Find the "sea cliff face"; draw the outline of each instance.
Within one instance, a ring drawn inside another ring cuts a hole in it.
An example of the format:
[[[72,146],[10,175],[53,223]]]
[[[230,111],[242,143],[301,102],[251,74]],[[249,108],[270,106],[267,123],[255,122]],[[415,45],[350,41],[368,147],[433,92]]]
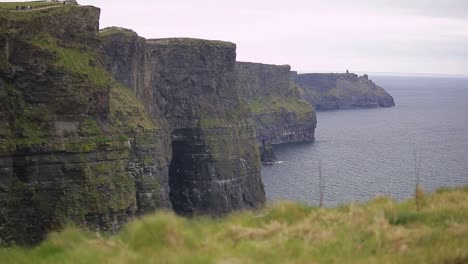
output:
[[[274,144],[303,141],[313,141],[316,124],[316,114],[313,106],[302,98],[301,91],[296,87],[291,78],[294,73],[290,71],[290,65],[272,65],[256,63],[240,62],[236,62],[236,86],[242,99],[248,103],[254,117],[257,131],[257,139],[261,146],[269,143]]]
[[[260,163],[257,143],[255,141],[255,128],[247,105],[240,101],[235,86],[235,45],[227,42],[182,38],[145,40],[130,34],[125,30],[110,28],[102,31],[103,39],[103,48],[107,58],[107,67],[117,80],[130,86],[144,103],[149,113],[155,117],[163,117],[169,124],[173,152],[169,175],[171,201],[176,212],[187,214],[207,213],[214,214],[224,213],[237,209],[258,207],[265,201],[265,195],[260,177]]]
[[[163,208],[174,208],[177,212],[190,214],[203,213],[219,214],[242,208],[254,208],[263,204],[265,196],[260,177],[260,164],[254,126],[247,107],[241,103],[234,88],[235,45],[230,43],[183,39],[146,41],[132,34],[126,34],[135,38],[119,46],[132,45],[130,49],[117,52],[122,55],[113,62],[101,48],[102,39],[98,30],[100,10],[94,7],[67,6],[29,12],[0,11],[0,188],[0,243],[30,244],[40,241],[48,231],[70,222],[96,230],[114,231],[133,216]],[[110,74],[105,68],[115,65]]]
[[[162,207],[170,207],[168,177],[170,154],[170,140],[162,123],[151,119],[145,112],[143,106],[128,90],[117,83],[104,69],[99,51],[98,21],[100,10],[93,7],[66,7],[18,14],[11,12],[0,13],[2,25],[0,37],[0,102],[0,237],[3,242],[34,243],[42,239],[47,231],[70,222],[87,226],[92,229],[113,231],[132,216]]]
[[[354,108],[385,107],[390,107],[395,105],[393,97],[386,92],[383,88],[377,85],[372,81],[368,79],[367,75],[360,76],[351,73],[345,74],[329,73],[331,74],[321,73],[310,73],[306,74],[297,74],[294,78],[295,82],[304,92],[304,98],[315,106],[317,110],[341,109]]]

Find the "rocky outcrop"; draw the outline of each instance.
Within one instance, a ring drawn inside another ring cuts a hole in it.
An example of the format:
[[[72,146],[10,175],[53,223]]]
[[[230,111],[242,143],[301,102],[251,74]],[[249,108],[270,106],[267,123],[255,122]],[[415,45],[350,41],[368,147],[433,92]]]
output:
[[[358,75],[350,73],[345,74],[329,73],[331,74],[321,73],[310,73],[306,74],[297,74],[294,79],[296,84],[304,90],[304,98],[315,106],[317,110],[341,109],[354,108],[385,107],[390,107],[395,105],[393,97],[386,92],[382,87],[376,85],[373,81],[369,80],[367,75],[359,77]]]
[[[240,102],[234,88],[235,45],[230,43],[183,39],[145,41],[130,32],[126,32],[133,49],[114,51],[122,56],[114,61],[108,59],[113,56],[103,56],[98,28],[99,9],[92,7],[66,6],[28,12],[0,11],[0,243],[34,243],[41,240],[47,231],[71,222],[97,230],[115,231],[131,217],[161,208],[173,208],[180,213],[225,213],[234,209],[259,207],[264,201],[265,195],[261,181],[258,147],[255,141],[255,130],[247,107]],[[114,65],[111,69],[112,75],[105,68]],[[123,84],[115,81],[113,75]]]
[[[261,152],[269,153],[267,145],[303,141],[313,141],[316,124],[316,118],[315,111],[312,105],[303,99],[300,91],[291,80],[291,69],[289,65],[271,65],[256,63],[236,62],[236,87],[240,94],[241,98],[248,102],[249,107],[253,114],[257,128],[257,139],[262,147]],[[271,155],[261,155],[265,156],[271,157]]]
[[[107,58],[107,67],[116,79],[132,88],[154,118],[163,117],[168,122],[172,140],[173,155],[169,173],[170,195],[173,207],[176,212],[187,214],[207,213],[214,214],[224,213],[237,209],[258,207],[264,202],[265,196],[260,177],[260,167],[258,147],[255,141],[255,127],[252,121],[248,107],[240,101],[235,86],[234,70],[236,53],[234,44],[226,42],[181,38],[145,40],[126,30],[112,28],[103,30],[103,49]]]

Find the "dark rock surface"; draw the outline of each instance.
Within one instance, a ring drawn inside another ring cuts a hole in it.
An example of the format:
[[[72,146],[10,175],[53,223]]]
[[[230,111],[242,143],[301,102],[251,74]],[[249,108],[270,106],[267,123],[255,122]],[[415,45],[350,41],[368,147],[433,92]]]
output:
[[[131,217],[161,208],[173,208],[180,213],[225,213],[234,209],[259,207],[266,200],[260,176],[260,163],[254,125],[247,107],[241,103],[234,88],[235,45],[230,43],[183,39],[145,41],[129,31],[125,31],[126,36],[133,36],[121,44],[114,44],[110,47],[130,47],[126,50],[114,50],[120,57],[114,61],[104,60],[98,28],[99,9],[92,7],[67,6],[21,13],[0,12],[0,243],[30,244],[40,241],[48,231],[70,222],[96,230],[115,231]],[[111,64],[115,68],[109,68],[119,81],[131,88],[134,92],[120,84],[106,70]]]
[[[125,88],[117,84],[104,69],[99,53],[99,39],[98,28],[99,8],[67,6],[13,17],[9,14],[1,13],[2,29],[0,36],[0,151],[0,242],[33,243],[40,241],[47,231],[70,222],[87,226],[91,229],[113,231],[134,215],[164,207],[170,207],[168,175],[170,155],[170,142],[168,134],[161,125],[153,122],[145,112],[141,103]]]
[[[103,48],[107,58],[107,67],[116,79],[132,88],[154,118],[163,118],[168,121],[172,141],[173,155],[169,173],[170,197],[175,211],[184,214],[208,213],[213,214],[225,213],[237,209],[258,207],[266,200],[260,177],[260,163],[257,143],[255,141],[255,129],[248,107],[240,101],[234,85],[235,81],[234,69],[236,53],[234,44],[226,42],[183,38],[145,40],[126,30],[113,28],[103,30]]]
[[[296,84],[304,90],[304,98],[315,106],[317,110],[343,109],[352,108],[386,107],[390,107],[395,105],[393,97],[386,92],[382,87],[378,86],[372,81],[368,79],[367,75],[361,76],[351,73],[346,74],[330,73],[310,73],[306,74],[297,74],[294,79]]]
[[[260,153],[262,162],[270,163],[273,162],[277,161],[277,158],[272,145],[271,143],[265,143],[264,145],[260,147]]]
[[[294,84],[291,80],[291,73],[289,65],[272,65],[256,63],[240,62],[236,62],[236,87],[240,94],[241,98],[247,101],[252,112],[257,126],[257,139],[261,146],[267,144],[278,144],[291,142],[308,141],[313,141],[316,125],[316,115],[313,106],[302,98],[301,92]]]

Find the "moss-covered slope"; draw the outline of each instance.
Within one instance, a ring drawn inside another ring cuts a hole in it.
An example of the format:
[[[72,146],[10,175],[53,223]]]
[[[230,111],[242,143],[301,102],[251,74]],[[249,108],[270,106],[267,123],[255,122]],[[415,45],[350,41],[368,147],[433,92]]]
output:
[[[315,106],[318,110],[337,109],[356,108],[379,107],[390,107],[395,105],[393,97],[386,92],[382,87],[378,86],[365,75],[360,77],[356,74],[318,73],[312,73],[308,74],[298,74],[295,78],[295,83],[304,90],[304,98]]]
[[[162,122],[156,122],[145,111],[143,106],[128,89],[114,81],[104,68],[99,49],[100,39],[98,32],[99,9],[93,7],[66,6],[25,12],[0,11],[0,239],[2,243],[33,243],[39,241],[46,231],[70,222],[100,230],[115,230],[132,215],[169,206],[167,170],[170,156],[169,139]]]
[[[275,144],[302,141],[313,141],[316,124],[316,114],[313,106],[302,98],[301,92],[291,80],[291,73],[289,65],[272,65],[256,63],[240,62],[236,62],[236,88],[239,92],[241,98],[247,102],[254,116],[256,126],[258,142],[263,145],[270,143]]]

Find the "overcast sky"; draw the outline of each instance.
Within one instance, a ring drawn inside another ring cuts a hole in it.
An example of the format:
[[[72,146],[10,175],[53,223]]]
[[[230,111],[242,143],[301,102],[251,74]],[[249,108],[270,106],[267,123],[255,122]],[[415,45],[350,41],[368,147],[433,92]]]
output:
[[[81,5],[90,4],[101,8],[101,27],[116,26],[130,28],[146,38],[185,37],[226,40],[237,44],[237,60],[278,64],[289,64],[296,70],[307,72],[325,72],[350,70],[360,72],[429,73],[452,74],[468,74],[468,0],[359,0],[355,1],[337,0],[318,1],[312,0],[161,0],[152,1],[144,0],[78,0]]]

